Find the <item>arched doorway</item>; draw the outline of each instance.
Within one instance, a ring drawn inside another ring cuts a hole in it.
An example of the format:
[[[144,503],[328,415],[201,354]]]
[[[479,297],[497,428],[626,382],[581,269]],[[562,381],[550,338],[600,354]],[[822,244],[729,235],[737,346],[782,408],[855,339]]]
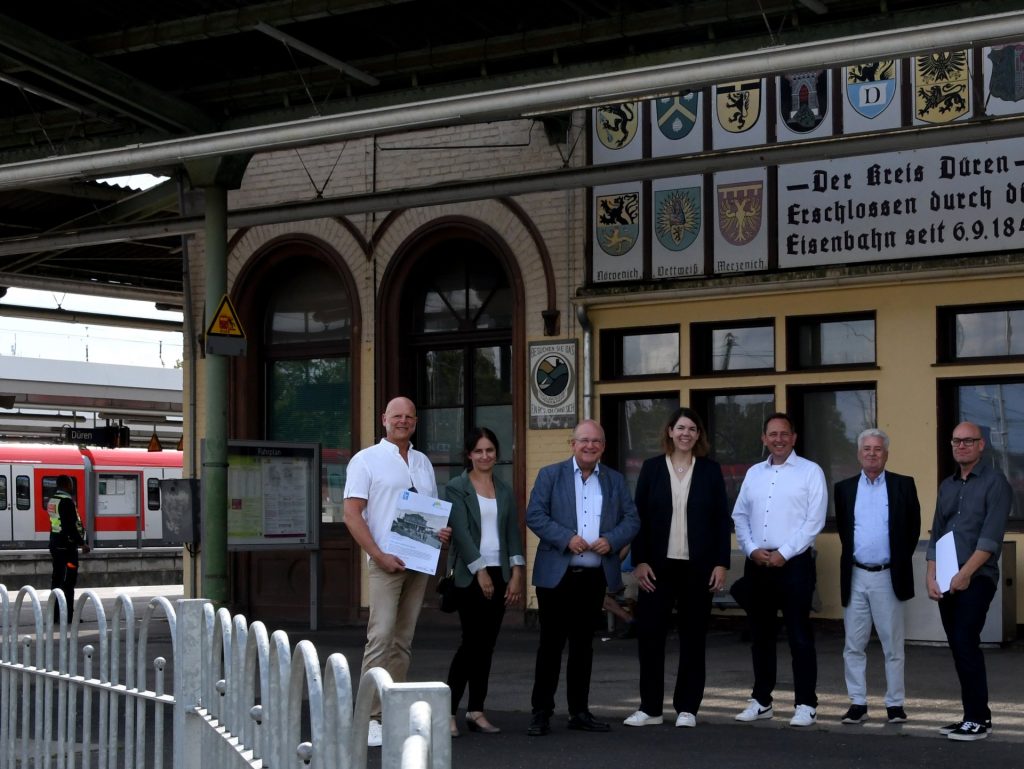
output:
[[[440,488],[463,469],[462,448],[466,430],[479,424],[493,429],[501,444],[501,458],[496,472],[522,496],[522,469],[514,450],[521,433],[524,391],[521,382],[523,290],[515,260],[496,234],[474,221],[439,221],[412,237],[384,281],[381,296],[382,309],[378,337],[388,342],[377,359],[383,370],[379,398],[382,402],[396,394],[406,394],[416,402],[419,419],[414,444],[431,458]]]
[[[343,259],[322,242],[304,239],[275,241],[251,259],[232,292],[250,344],[247,355],[233,365],[231,389],[232,436],[238,438],[321,445],[320,622],[327,626],[357,619],[359,603],[359,552],[341,521],[345,469],[355,448],[358,382],[358,357],[353,355],[353,339],[359,339],[359,299]],[[232,603],[255,619],[305,622],[310,616],[310,559],[307,551],[270,550],[234,553],[232,557]]]

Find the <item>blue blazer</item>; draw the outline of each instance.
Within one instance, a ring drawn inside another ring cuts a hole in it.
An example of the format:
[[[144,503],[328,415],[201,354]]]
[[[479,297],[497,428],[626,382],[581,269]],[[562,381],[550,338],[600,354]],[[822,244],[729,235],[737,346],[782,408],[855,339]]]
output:
[[[573,556],[568,549],[569,540],[577,533],[577,523],[573,459],[542,468],[538,474],[531,494],[526,513],[527,525],[540,539],[533,567],[532,584],[537,587],[554,588],[559,584],[565,574]],[[600,535],[610,543],[611,551],[601,559],[608,587],[614,590],[621,586],[619,551],[631,542],[640,527],[639,517],[623,476],[605,465],[599,465],[598,478],[603,497],[600,528]]]
[[[453,503],[448,523],[452,530],[452,539],[449,552],[449,570],[453,571],[456,587],[468,587],[475,575],[469,570],[469,566],[480,560],[481,522],[480,506],[475,489],[466,471],[447,483],[446,498]],[[504,581],[508,582],[511,575],[511,566],[525,564],[514,495],[511,489],[498,478],[494,477],[498,516],[497,522],[500,562]]]

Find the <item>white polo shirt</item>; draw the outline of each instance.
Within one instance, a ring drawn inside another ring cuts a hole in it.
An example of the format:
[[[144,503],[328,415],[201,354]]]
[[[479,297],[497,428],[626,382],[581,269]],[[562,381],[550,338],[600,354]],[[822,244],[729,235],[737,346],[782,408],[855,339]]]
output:
[[[363,514],[375,542],[380,546],[385,542],[395,516],[396,509],[400,494],[411,488],[422,494],[438,497],[434,470],[427,456],[409,447],[407,464],[400,454],[398,446],[383,438],[379,443],[355,453],[348,465],[344,493],[344,498],[359,498],[367,501]]]

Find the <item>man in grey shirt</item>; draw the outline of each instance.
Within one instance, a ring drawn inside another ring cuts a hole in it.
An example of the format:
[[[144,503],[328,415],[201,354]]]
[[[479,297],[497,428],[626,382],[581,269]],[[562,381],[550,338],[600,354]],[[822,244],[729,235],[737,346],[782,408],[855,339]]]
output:
[[[980,637],[999,577],[998,559],[1013,497],[1011,488],[1004,475],[981,457],[986,444],[978,425],[964,421],[953,430],[951,444],[958,471],[940,483],[927,554],[927,589],[929,597],[939,603],[940,614],[960,683],[963,708],[963,720],[940,729],[950,740],[973,741],[986,738],[991,728],[985,661],[980,647]],[[951,531],[954,540],[959,570],[952,578],[947,593],[941,592],[936,577],[936,541]]]

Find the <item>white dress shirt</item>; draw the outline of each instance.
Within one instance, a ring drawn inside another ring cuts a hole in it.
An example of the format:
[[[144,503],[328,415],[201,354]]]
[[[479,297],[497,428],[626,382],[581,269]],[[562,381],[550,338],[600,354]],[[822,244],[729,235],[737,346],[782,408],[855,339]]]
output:
[[[772,457],[751,467],[744,478],[732,515],[739,545],[748,557],[756,549],[777,550],[782,557],[788,560],[802,553],[812,546],[816,536],[824,527],[828,498],[824,473],[818,465],[797,455],[794,450],[781,465],[772,464]]]

